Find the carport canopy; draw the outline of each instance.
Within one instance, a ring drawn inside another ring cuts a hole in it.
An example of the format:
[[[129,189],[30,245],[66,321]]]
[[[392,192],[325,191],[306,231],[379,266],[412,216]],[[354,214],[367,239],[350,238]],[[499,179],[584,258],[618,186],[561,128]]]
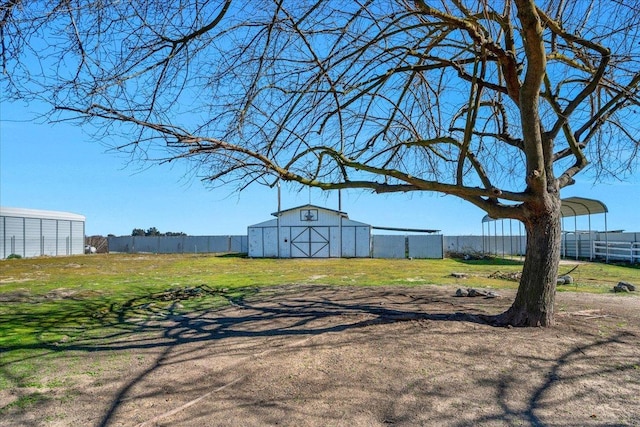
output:
[[[571,197],[566,199],[561,199],[561,213],[562,217],[568,217],[603,213],[607,213],[608,209],[605,204],[598,200],[579,197]]]
[[[608,242],[607,217],[608,209],[604,203],[598,200],[580,197],[570,197],[561,200],[561,218],[564,220],[564,218],[576,217],[585,215],[589,215],[589,226],[588,231],[591,250],[593,252],[591,222],[591,215],[596,214],[604,214],[605,241],[608,248]],[[483,228],[483,239],[484,237],[484,223],[499,220],[486,215],[482,218]],[[577,224],[574,219],[574,231],[563,231],[564,234],[571,233],[576,234],[580,233],[577,229]],[[488,224],[487,228],[490,238],[490,229]],[[578,256],[578,251],[576,248],[576,259]],[[593,253],[591,253],[589,258],[593,258]],[[564,230],[564,221],[562,225]],[[607,260],[608,262],[608,253]]]
[[[608,210],[605,204],[598,200],[579,197],[570,197],[561,200],[561,214],[562,218],[603,213],[607,214]],[[485,215],[482,220],[483,223],[497,220],[487,215]]]

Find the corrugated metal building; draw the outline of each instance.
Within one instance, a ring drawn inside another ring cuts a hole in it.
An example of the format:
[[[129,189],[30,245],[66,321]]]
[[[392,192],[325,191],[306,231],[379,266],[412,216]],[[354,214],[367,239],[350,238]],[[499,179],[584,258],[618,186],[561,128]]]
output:
[[[0,207],[0,258],[6,258],[13,253],[24,257],[69,255],[84,254],[85,216],[72,213],[18,208]]]
[[[371,257],[371,226],[360,222],[350,220],[346,213],[309,204],[273,213],[276,218],[268,221],[253,225],[248,227],[248,256],[253,257],[308,258],[351,257]]]

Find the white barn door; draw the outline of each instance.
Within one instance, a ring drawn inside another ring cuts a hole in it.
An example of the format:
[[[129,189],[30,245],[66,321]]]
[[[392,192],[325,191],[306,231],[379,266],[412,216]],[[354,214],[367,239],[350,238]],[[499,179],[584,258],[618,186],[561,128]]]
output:
[[[328,258],[330,254],[329,249],[330,234],[328,226],[310,226],[308,227],[291,227],[291,257],[296,258]]]

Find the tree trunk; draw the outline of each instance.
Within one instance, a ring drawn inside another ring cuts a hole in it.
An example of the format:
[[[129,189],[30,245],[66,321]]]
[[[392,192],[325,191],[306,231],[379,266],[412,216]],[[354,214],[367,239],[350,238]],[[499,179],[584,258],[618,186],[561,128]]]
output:
[[[561,239],[560,200],[551,203],[557,206],[542,213],[538,212],[524,220],[527,235],[526,254],[521,280],[515,300],[511,307],[504,313],[497,317],[497,323],[502,325],[523,326],[552,326],[554,319],[554,304],[560,255]]]

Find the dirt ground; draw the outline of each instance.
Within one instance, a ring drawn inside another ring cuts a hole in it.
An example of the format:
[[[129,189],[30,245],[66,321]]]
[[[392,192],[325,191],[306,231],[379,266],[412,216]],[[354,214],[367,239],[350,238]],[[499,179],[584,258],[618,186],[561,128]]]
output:
[[[76,343],[59,369],[65,372],[65,386],[52,387],[43,401],[28,410],[12,410],[0,416],[1,426],[54,426],[414,426],[640,426],[640,298],[636,295],[596,295],[565,292],[557,294],[557,326],[550,328],[498,328],[467,321],[459,313],[499,313],[511,303],[514,294],[502,291],[497,299],[455,297],[455,288],[429,286],[360,288],[311,285],[291,285],[265,289],[245,301],[220,310],[141,323],[138,333],[115,336],[106,344]],[[26,390],[0,395],[3,406]]]

